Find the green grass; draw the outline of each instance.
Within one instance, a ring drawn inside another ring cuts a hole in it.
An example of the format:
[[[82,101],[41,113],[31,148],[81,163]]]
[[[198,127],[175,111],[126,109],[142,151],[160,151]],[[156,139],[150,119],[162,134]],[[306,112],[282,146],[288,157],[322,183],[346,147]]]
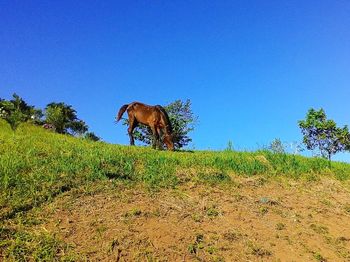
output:
[[[284,154],[274,154],[268,151],[246,152],[225,151],[221,152],[215,151],[175,152],[157,151],[150,148],[113,145],[101,142],[93,142],[64,135],[56,134],[35,126],[24,124],[20,125],[15,134],[6,122],[0,120],[0,226],[0,256],[2,248],[18,248],[16,242],[18,238],[15,233],[8,235],[5,227],[1,223],[34,208],[51,201],[58,195],[75,188],[97,181],[111,180],[126,184],[141,183],[151,190],[157,190],[161,188],[173,188],[189,181],[217,186],[230,183],[233,176],[244,176],[287,177],[293,179],[305,178],[310,181],[320,176],[327,176],[346,181],[350,176],[350,165],[345,163],[333,162],[330,170],[327,160]],[[51,252],[43,250],[45,256],[51,256]],[[31,256],[42,256],[33,252]],[[52,244],[51,239],[45,239]],[[24,249],[24,254],[29,253]]]
[[[246,152],[234,152],[226,151],[222,152],[200,151],[192,153],[188,152],[178,152],[156,151],[150,148],[113,145],[100,142],[92,142],[63,135],[55,134],[34,126],[24,124],[19,126],[18,130],[14,134],[7,123],[0,121],[0,208],[0,218],[11,218],[18,212],[25,211],[49,201],[57,195],[90,181],[112,179],[124,182],[140,182],[152,189],[175,187],[183,182],[177,175],[180,171],[186,174],[186,170],[195,170],[193,175],[187,179],[202,183],[217,184],[229,183],[233,174],[244,176],[264,175],[269,176],[284,176],[296,179],[306,177],[312,180],[315,175],[319,176],[323,175],[332,176],[340,180],[350,179],[350,164],[333,162],[331,170],[326,160],[322,159],[283,154],[274,154],[268,151]]]
[[[3,255],[8,261],[78,261],[78,256],[72,250],[70,246],[63,242],[57,239],[53,236],[48,233],[44,232],[36,233],[29,232],[25,230],[12,231],[6,230],[4,233],[4,228],[0,228],[1,238],[7,237],[0,242],[0,249],[5,248]]]

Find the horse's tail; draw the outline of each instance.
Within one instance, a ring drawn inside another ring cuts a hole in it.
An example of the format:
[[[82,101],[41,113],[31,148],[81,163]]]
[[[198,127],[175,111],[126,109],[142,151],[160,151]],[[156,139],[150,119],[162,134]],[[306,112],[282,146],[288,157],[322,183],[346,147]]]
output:
[[[173,130],[172,129],[172,125],[169,117],[167,112],[166,111],[162,106],[158,105],[155,107],[158,108],[163,114],[165,118],[166,124],[166,129],[167,133],[172,134]]]
[[[127,104],[126,104],[122,106],[119,110],[116,121],[118,122],[121,118],[124,113],[129,105]]]

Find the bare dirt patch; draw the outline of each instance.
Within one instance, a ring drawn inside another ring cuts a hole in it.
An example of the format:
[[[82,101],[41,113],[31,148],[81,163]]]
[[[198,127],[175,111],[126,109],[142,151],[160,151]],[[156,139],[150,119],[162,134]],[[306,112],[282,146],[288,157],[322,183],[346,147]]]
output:
[[[345,185],[337,181],[326,179],[317,182],[267,181],[261,178],[236,178],[233,186],[223,187],[195,184],[187,184],[174,189],[169,189],[151,193],[141,186],[133,187],[116,186],[112,183],[104,189],[88,194],[77,195],[70,193],[61,196],[43,211],[47,213],[46,222],[40,226],[70,245],[82,260],[99,261],[256,261],[350,261],[350,193]]]

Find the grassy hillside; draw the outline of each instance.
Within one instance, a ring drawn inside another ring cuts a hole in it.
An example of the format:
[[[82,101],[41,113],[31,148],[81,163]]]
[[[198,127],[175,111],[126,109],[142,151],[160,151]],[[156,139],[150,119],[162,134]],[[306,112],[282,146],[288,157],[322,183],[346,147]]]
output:
[[[350,178],[350,164],[333,162],[330,169],[327,160],[282,154],[273,154],[267,151],[247,152],[214,152],[210,151],[178,152],[157,151],[147,148],[112,145],[101,142],[92,142],[50,132],[39,127],[22,124],[14,134],[6,122],[0,121],[0,258],[11,260],[44,260],[49,261],[53,259],[74,260],[79,260],[69,246],[51,234],[32,229],[41,222],[37,220],[36,212],[42,212],[43,208],[65,192],[74,192],[79,189],[92,187],[112,187],[117,188],[121,187],[134,188],[140,186],[150,193],[162,190],[171,190],[186,185],[194,185],[230,187],[236,184],[235,178],[262,177],[269,180],[290,179],[294,181],[317,181],[325,177],[336,180],[345,181]]]

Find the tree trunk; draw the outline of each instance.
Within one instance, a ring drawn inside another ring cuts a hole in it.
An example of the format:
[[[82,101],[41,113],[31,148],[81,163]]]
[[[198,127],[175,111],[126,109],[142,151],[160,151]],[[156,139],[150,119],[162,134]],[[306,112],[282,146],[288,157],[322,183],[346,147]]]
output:
[[[328,152],[328,156],[329,168],[331,168],[331,152]]]

